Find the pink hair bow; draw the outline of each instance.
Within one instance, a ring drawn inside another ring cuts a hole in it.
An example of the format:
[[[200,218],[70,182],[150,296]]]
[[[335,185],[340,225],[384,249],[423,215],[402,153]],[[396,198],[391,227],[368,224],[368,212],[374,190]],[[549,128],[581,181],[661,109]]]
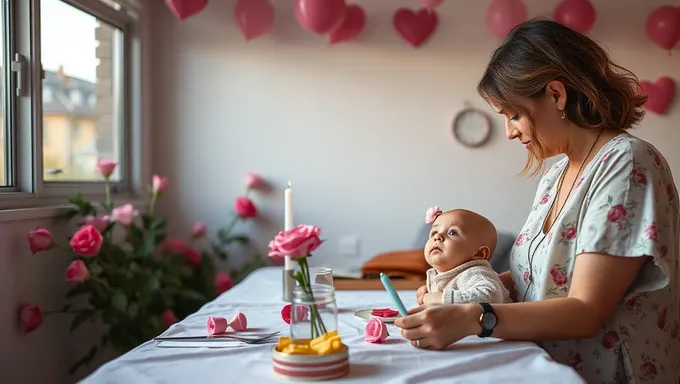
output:
[[[441,209],[437,206],[436,206],[429,208],[426,213],[425,222],[426,223],[432,223],[436,218],[436,217],[442,213]]]

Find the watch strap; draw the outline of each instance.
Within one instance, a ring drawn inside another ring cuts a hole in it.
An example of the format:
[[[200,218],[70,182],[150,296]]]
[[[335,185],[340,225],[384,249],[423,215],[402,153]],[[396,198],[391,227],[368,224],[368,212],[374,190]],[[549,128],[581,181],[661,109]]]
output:
[[[478,336],[482,338],[486,338],[490,336],[493,332],[493,330],[495,326],[491,328],[486,328],[483,319],[488,312],[494,316],[495,316],[495,313],[492,306],[488,303],[480,303],[482,310],[483,310],[479,320],[482,330]]]

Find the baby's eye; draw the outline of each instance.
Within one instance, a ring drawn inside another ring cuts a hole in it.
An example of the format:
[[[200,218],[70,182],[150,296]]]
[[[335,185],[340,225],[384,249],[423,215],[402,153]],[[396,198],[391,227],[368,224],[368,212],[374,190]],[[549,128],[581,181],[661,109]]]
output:
[[[512,121],[516,121],[519,120],[519,115],[514,115],[511,119]]]
[[[450,230],[448,233],[449,236],[453,236],[457,235],[457,232],[454,230]]]

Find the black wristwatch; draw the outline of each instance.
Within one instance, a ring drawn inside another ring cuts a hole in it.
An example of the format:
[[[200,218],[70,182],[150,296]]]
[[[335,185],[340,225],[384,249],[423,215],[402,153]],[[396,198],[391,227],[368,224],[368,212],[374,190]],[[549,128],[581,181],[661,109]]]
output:
[[[498,320],[496,315],[491,305],[487,303],[480,303],[483,311],[479,318],[479,322],[482,328],[481,333],[477,335],[481,338],[485,338],[491,336],[492,333],[497,324]]]

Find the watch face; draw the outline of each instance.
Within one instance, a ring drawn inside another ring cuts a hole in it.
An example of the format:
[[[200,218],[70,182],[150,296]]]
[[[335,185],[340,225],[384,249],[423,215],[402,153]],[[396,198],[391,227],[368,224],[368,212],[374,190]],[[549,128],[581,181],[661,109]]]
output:
[[[496,316],[492,313],[485,313],[482,318],[482,324],[485,329],[493,329],[496,325],[497,324],[497,320]]]

